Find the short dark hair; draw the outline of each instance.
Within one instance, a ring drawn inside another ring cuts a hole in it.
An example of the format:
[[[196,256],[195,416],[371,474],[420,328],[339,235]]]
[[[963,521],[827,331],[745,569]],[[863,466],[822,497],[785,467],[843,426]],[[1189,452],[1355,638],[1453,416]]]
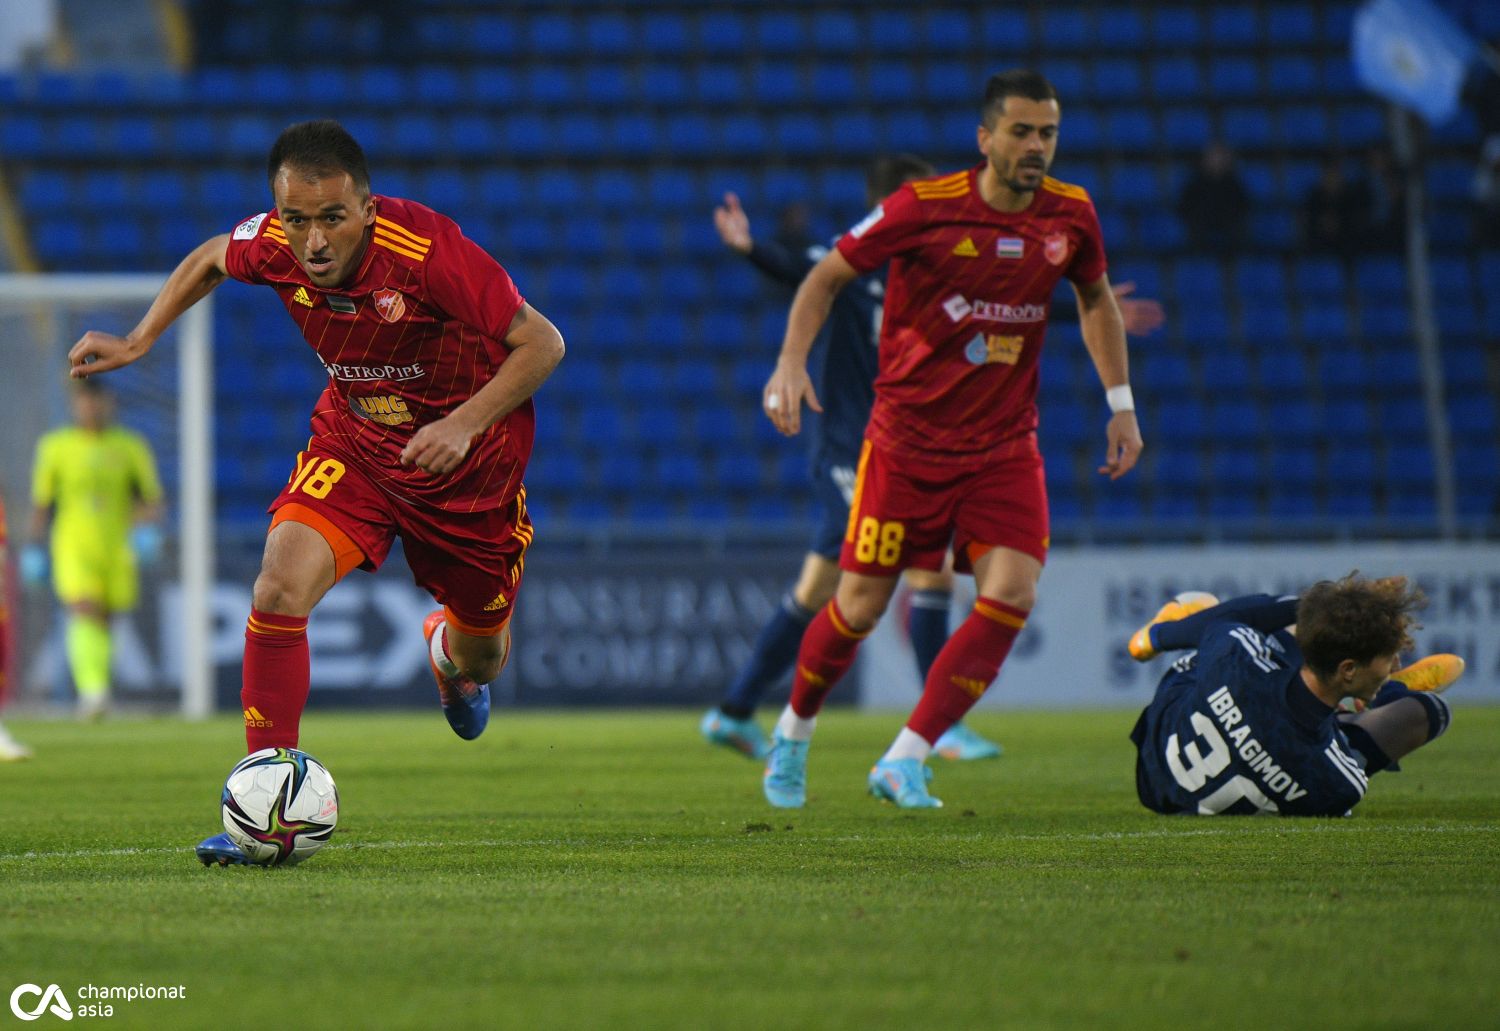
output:
[[[1411,629],[1417,625],[1413,613],[1425,603],[1425,597],[1402,576],[1368,580],[1355,571],[1337,581],[1319,581],[1299,597],[1295,637],[1308,667],[1322,680],[1331,680],[1342,660],[1351,659],[1362,666],[1381,656],[1395,654],[1412,647]]]
[[[1003,109],[1006,97],[1017,96],[1036,101],[1058,100],[1055,89],[1043,75],[1031,69],[1018,68],[1004,71],[992,75],[987,83],[981,108],[981,121],[987,127],[992,127]]]
[[[271,148],[267,164],[268,179],[273,185],[281,167],[287,166],[317,177],[328,174],[345,173],[350,175],[357,190],[366,195],[370,194],[370,179],[363,149],[351,134],[335,120],[324,119],[296,123],[283,130]]]
[[[908,153],[897,153],[879,157],[867,168],[866,179],[867,194],[872,205],[893,193],[908,180],[933,175],[936,169],[924,159]]]

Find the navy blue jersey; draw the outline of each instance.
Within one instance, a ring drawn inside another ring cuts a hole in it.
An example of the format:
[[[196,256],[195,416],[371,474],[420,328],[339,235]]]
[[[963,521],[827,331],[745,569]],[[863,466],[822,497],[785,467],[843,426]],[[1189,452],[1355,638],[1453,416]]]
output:
[[[837,295],[827,320],[814,343],[808,368],[824,413],[808,413],[813,430],[811,437],[813,467],[855,467],[874,400],[873,384],[878,368],[878,343],[884,291],[884,269],[856,279]],[[795,288],[811,268],[829,252],[826,246],[813,246],[797,253],[777,244],[755,242],[748,257],[765,273]]]
[[[1246,623],[1227,619],[1210,622],[1202,631],[1198,648],[1173,664],[1131,733],[1138,750],[1137,787],[1143,805],[1162,813],[1235,814],[1344,815],[1363,798],[1368,782],[1364,758],[1350,745],[1331,708],[1314,696],[1301,679],[1302,656],[1292,636],[1284,631],[1265,633]]]

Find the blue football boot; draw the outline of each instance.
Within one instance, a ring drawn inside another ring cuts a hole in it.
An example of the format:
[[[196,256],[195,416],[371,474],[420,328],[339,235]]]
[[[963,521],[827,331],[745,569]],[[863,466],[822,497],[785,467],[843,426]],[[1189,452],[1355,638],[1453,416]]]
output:
[[[927,783],[931,778],[931,771],[919,760],[911,758],[896,760],[881,760],[872,767],[868,777],[869,791],[876,797],[893,802],[901,808],[942,808],[942,801],[930,795],[927,789]]]
[[[933,746],[934,753],[950,761],[966,761],[998,757],[1004,752],[1000,745],[987,739],[960,722],[955,724],[939,737]]]
[[[763,780],[763,788],[766,799],[772,805],[779,808],[802,808],[806,803],[806,776],[807,758],[810,742],[789,740],[775,732]]]
[[[195,851],[198,859],[204,866],[255,865],[231,839],[227,833],[221,833],[206,839],[197,845]]]
[[[710,743],[732,749],[749,758],[758,760],[766,758],[772,748],[764,732],[753,718],[741,719],[728,716],[716,707],[705,714],[700,724],[700,731],[705,740]]]
[[[429,647],[429,665],[437,684],[444,714],[455,733],[465,740],[472,740],[481,735],[486,728],[490,712],[490,694],[488,685],[479,685],[469,678],[461,676],[448,677],[441,672],[431,654],[433,637],[445,621],[442,609],[429,614],[424,620],[423,633]]]

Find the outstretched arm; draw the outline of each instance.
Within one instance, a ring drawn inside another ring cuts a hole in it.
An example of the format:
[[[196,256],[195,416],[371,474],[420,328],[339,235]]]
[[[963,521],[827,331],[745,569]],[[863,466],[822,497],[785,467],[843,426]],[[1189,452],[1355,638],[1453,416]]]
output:
[[[714,225],[722,243],[728,248],[744,256],[769,277],[790,286],[797,287],[816,262],[805,252],[798,253],[773,241],[757,241],[752,235],[748,217],[735,193],[727,192],[724,196],[724,203],[714,209]]]
[[[1156,624],[1149,629],[1150,640],[1158,652],[1197,647],[1205,631],[1212,625],[1226,621],[1245,624],[1262,633],[1268,633],[1288,627],[1296,623],[1297,595],[1287,595],[1279,597],[1258,594],[1238,597],[1198,612],[1181,620]]]
[[[170,275],[145,315],[134,329],[123,337],[97,331],[88,331],[69,351],[70,375],[75,378],[83,378],[130,364],[146,354],[165,330],[180,316],[219,285],[228,276],[226,260],[230,234],[222,234],[203,243],[186,257]]]
[[[822,411],[807,370],[807,360],[816,336],[826,321],[837,294],[857,276],[857,271],[836,248],[814,266],[800,286],[791,305],[786,332],[776,366],[763,392],[763,408],[780,433],[790,436],[800,431],[801,406],[804,400],[813,411]]]

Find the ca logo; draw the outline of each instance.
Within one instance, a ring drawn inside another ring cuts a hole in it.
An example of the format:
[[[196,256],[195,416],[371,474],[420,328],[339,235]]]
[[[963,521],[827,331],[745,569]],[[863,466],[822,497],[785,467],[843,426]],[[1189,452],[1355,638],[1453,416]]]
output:
[[[64,1020],[72,1020],[74,1015],[69,1003],[59,986],[53,983],[44,990],[36,984],[22,983],[10,995],[10,1006],[15,1016],[24,1021],[33,1021],[39,1018],[51,1003],[51,1013]],[[28,1012],[22,1008],[21,998],[28,995],[41,997],[35,1009]]]

